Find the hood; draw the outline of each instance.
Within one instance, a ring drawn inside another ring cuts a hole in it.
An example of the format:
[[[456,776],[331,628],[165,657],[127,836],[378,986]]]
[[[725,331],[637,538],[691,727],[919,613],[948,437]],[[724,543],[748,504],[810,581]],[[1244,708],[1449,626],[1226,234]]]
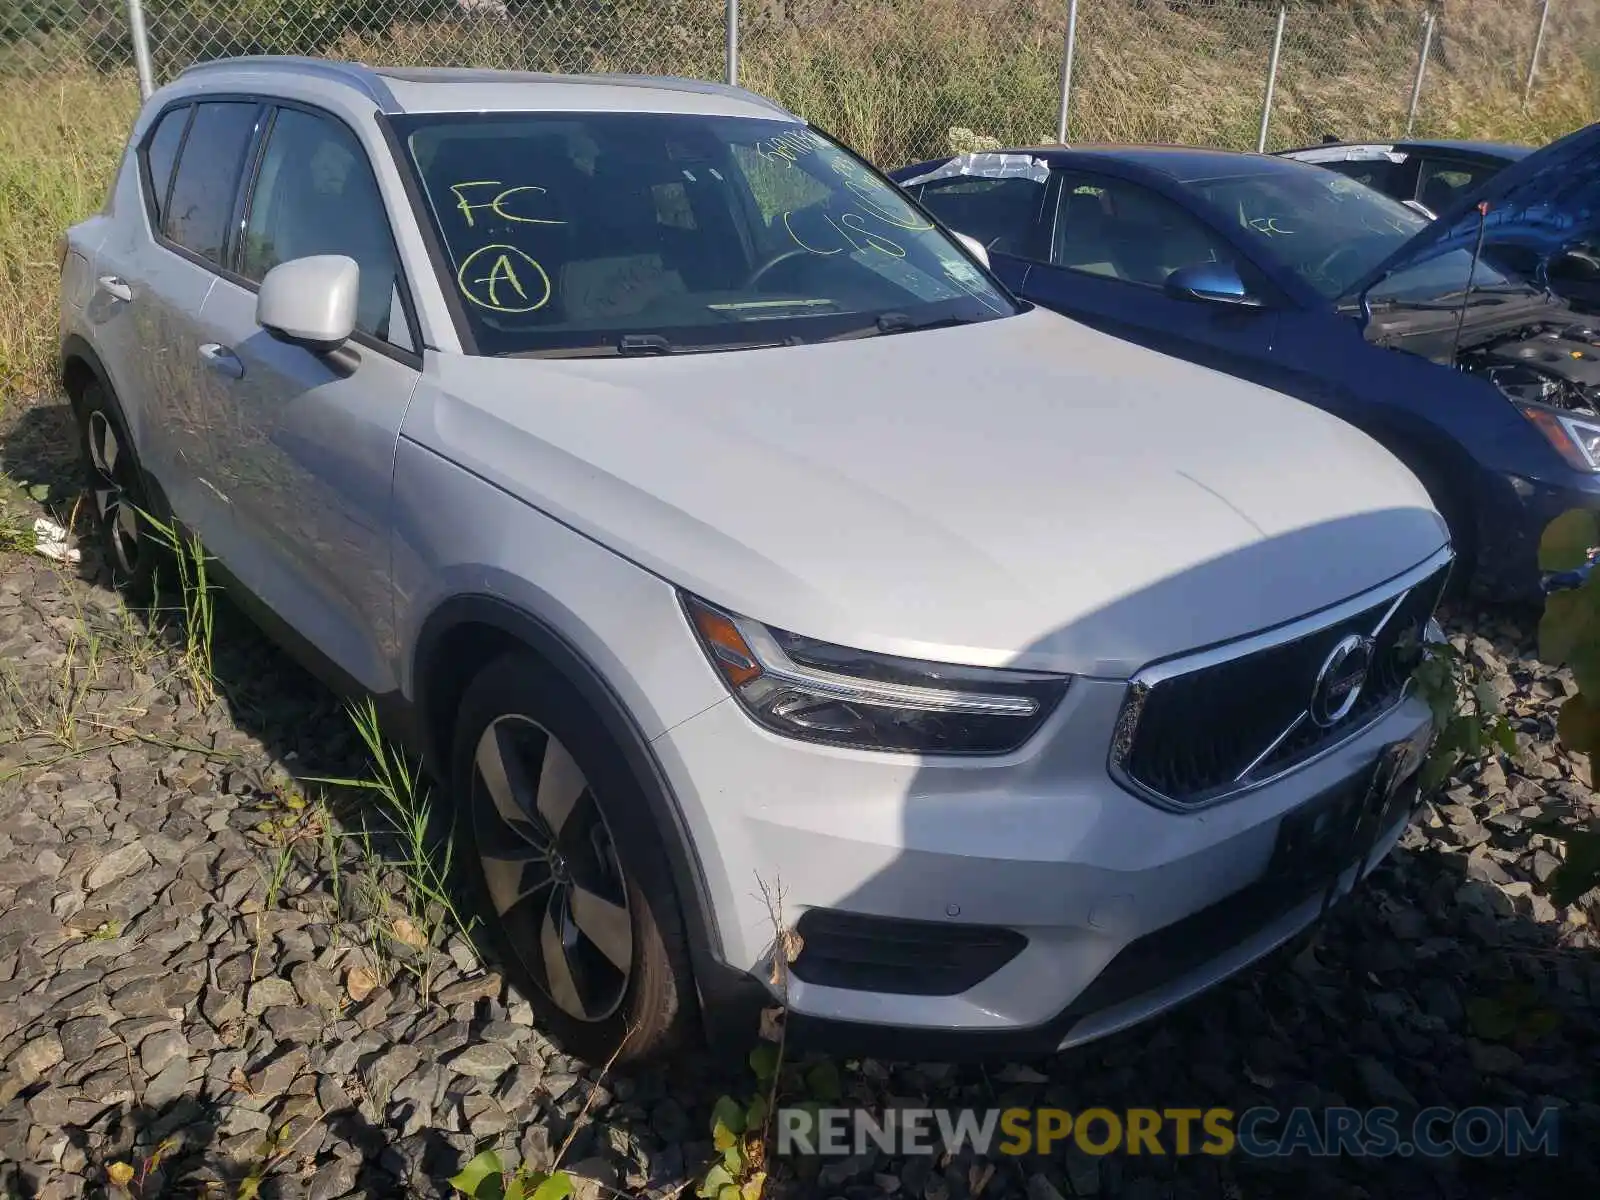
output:
[[[1447,536],[1422,487],[1393,457],[1351,426],[1280,394],[1141,348],[1039,309],[978,324],[835,343],[725,353],[579,361],[491,359],[431,354],[403,433],[674,584],[763,622],[844,645],[928,659],[1122,677],[1155,658],[1256,632],[1345,599],[1402,573],[1437,551]]]
[[[1533,247],[1547,260],[1572,245],[1600,240],[1600,122],[1571,133],[1498,172],[1442,213],[1351,289],[1350,296],[1360,297],[1388,276],[1458,248],[1472,249],[1478,236],[1480,203],[1488,202],[1490,210],[1484,223],[1486,247],[1503,240]]]

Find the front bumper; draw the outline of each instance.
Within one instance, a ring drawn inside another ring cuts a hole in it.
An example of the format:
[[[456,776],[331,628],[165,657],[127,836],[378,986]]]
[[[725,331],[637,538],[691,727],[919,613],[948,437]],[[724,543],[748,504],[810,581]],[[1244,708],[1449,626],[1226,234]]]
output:
[[[1548,524],[1563,513],[1576,508],[1600,512],[1600,476],[1568,471],[1555,478],[1534,478],[1508,473],[1496,477],[1482,500],[1474,588],[1490,599],[1509,601],[1534,601],[1542,597],[1542,576],[1538,566],[1538,548],[1541,535]]]
[[[1431,716],[1422,701],[1409,697],[1345,743],[1283,779],[1196,813],[1165,811],[1134,797],[1110,779],[1105,754],[1126,688],[1122,682],[1077,679],[1047,725],[1022,751],[998,760],[929,760],[802,745],[759,730],[730,699],[658,737],[657,754],[687,814],[717,918],[722,962],[762,978],[775,933],[769,903],[781,898],[784,925],[802,924],[811,910],[919,922],[952,930],[1014,931],[1025,943],[996,970],[952,995],[834,986],[791,977],[787,997],[793,1036],[886,1054],[1048,1051],[1105,1036],[1181,1002],[1252,962],[1316,921],[1325,896],[1310,879],[1301,892],[1260,890],[1283,820],[1326,794],[1367,780],[1384,746],[1431,736]],[[1123,971],[1128,956],[1161,959],[1164,948],[1204,950],[1166,972]],[[1402,810],[1377,834],[1367,863],[1381,861],[1405,826]],[[1357,882],[1352,867],[1339,878],[1341,893]],[[1096,983],[1122,976],[1117,988]]]

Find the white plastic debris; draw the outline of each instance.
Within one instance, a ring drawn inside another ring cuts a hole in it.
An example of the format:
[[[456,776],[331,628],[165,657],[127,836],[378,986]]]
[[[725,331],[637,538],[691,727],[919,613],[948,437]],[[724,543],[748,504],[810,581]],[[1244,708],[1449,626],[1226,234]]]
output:
[[[956,156],[937,168],[914,178],[903,181],[899,186],[906,188],[941,179],[959,176],[970,176],[989,179],[999,179],[1020,177],[1043,183],[1048,179],[1049,169],[1045,160],[1026,154],[998,152],[974,152]]]
[[[36,518],[33,527],[36,551],[42,556],[58,562],[77,564],[81,558],[81,552],[75,547],[70,545],[69,534],[65,528],[46,518]]]

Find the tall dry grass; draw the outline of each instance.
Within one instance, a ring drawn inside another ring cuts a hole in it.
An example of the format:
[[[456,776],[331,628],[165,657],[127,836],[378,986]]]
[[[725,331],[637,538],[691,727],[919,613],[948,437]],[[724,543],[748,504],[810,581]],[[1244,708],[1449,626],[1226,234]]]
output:
[[[133,80],[78,72],[55,79],[0,80],[0,415],[14,400],[40,395],[53,389],[58,271],[55,249],[58,234],[102,205],[138,102]]]
[[[1054,138],[1065,5],[1061,0],[746,0],[741,79],[841,137],[882,166],[948,151],[953,126],[1012,142],[1037,142]],[[137,102],[130,76],[61,68],[43,75],[0,58],[0,402],[48,389],[54,368],[55,236],[99,204]],[[1234,0],[1082,0],[1070,132],[1075,140],[1172,141],[1246,148],[1255,144],[1276,5]],[[1520,93],[1538,11],[1537,0],[1453,0],[1445,6],[1419,111],[1417,133],[1540,143],[1600,117],[1600,3],[1565,0],[1555,5],[1537,88],[1526,106]],[[397,24],[384,35],[343,40],[330,53],[371,62],[464,64],[559,71],[622,70],[717,76],[721,69],[723,0],[618,0],[607,25],[573,7],[516,19],[458,17],[446,23]],[[1274,147],[1316,140],[1329,131],[1346,136],[1395,136],[1403,130],[1419,42],[1418,0],[1329,0],[1290,6],[1270,140]],[[6,78],[6,70],[35,72],[30,79]]]

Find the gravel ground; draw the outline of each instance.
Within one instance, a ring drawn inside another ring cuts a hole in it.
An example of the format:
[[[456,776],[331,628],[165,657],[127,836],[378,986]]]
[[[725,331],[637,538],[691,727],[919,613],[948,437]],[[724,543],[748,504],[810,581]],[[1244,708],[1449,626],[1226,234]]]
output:
[[[527,1006],[455,936],[424,952],[393,914],[407,911],[394,839],[343,840],[338,877],[330,869],[320,808],[299,808],[305,777],[365,771],[348,719],[335,701],[223,607],[216,642],[217,702],[197,708],[176,646],[123,608],[93,561],[65,569],[33,555],[0,555],[0,1197],[104,1195],[111,1162],[141,1163],[164,1138],[172,1142],[145,1195],[235,1194],[238,1180],[268,1163],[262,1196],[437,1195],[459,1162],[492,1145],[508,1160],[547,1166],[562,1143],[582,1194],[676,1195],[711,1156],[706,1118],[720,1091],[750,1091],[750,1077],[697,1061],[603,1080],[541,1038]],[[1555,1106],[1564,1110],[1557,1158],[1229,1159],[1061,1156],[983,1164],[966,1156],[786,1163],[781,1188],[797,1195],[965,1200],[969,1197],[1441,1197],[1594,1195],[1600,1184],[1600,888],[1561,906],[1547,895],[1567,830],[1600,825],[1588,764],[1553,746],[1554,711],[1569,682],[1532,658],[1528,614],[1467,612],[1451,617],[1452,634],[1508,698],[1521,752],[1472,768],[1419,813],[1400,850],[1303,950],[1275,958],[1165,1019],[1063,1057],[987,1068],[863,1061],[842,1064],[845,1092],[871,1105],[1104,1107]],[[9,436],[0,463],[12,476],[65,483],[63,409],[34,409]]]

